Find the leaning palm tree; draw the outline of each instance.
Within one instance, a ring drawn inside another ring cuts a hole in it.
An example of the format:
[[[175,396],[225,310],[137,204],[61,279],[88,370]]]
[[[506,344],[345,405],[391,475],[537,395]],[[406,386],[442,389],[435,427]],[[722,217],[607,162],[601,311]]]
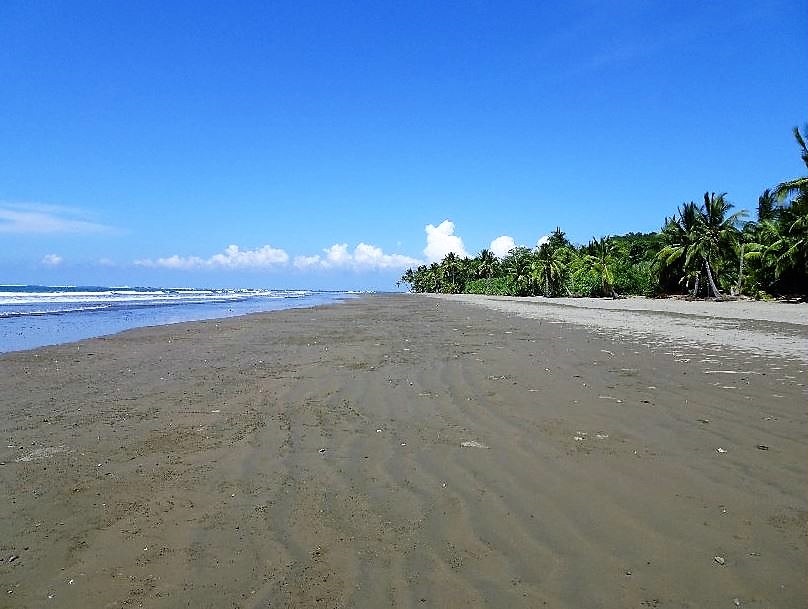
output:
[[[716,298],[722,297],[716,281],[715,274],[721,266],[727,254],[736,250],[739,239],[738,223],[745,214],[742,210],[732,214],[728,213],[734,206],[726,200],[726,194],[704,193],[704,205],[700,211],[699,220],[696,224],[691,246],[686,258],[686,262],[692,262],[694,258],[701,261],[707,277],[712,294]]]

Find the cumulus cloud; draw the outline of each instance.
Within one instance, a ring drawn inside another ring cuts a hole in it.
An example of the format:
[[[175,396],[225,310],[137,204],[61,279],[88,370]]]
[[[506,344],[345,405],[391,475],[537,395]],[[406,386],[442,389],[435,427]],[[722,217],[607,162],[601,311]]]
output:
[[[323,255],[305,256],[297,256],[294,261],[294,265],[300,269],[331,269],[372,270],[403,269],[407,267],[418,265],[420,261],[414,258],[398,254],[386,254],[380,247],[360,242],[351,253],[346,243],[337,243],[323,250]]]
[[[447,219],[442,222],[436,227],[429,223],[425,228],[427,243],[423,251],[428,262],[436,262],[442,260],[448,253],[452,252],[461,257],[469,257],[461,237],[454,234],[455,227],[454,223]]]
[[[550,235],[548,234],[549,235],[544,235],[539,238],[536,245],[537,248],[549,242]]]
[[[41,264],[45,266],[55,267],[60,265],[63,261],[63,257],[56,254],[47,254],[41,259]]]
[[[289,255],[283,250],[266,245],[255,250],[242,250],[236,245],[230,245],[223,252],[207,257],[175,255],[161,258],[136,260],[135,264],[143,267],[185,270],[269,269],[284,266],[290,261]],[[294,258],[293,265],[300,270],[322,269],[345,269],[358,271],[400,269],[420,264],[420,260],[399,254],[387,254],[379,247],[361,242],[351,251],[346,243],[337,243],[323,250],[323,254],[311,255],[301,255]]]
[[[0,202],[0,233],[35,234],[84,234],[110,232],[111,228],[88,220],[81,211],[70,208],[49,205]]]
[[[154,260],[144,259],[135,261],[135,265],[147,267],[158,267],[179,270],[212,269],[265,269],[285,265],[289,260],[288,254],[283,250],[268,245],[252,250],[242,250],[236,245],[229,245],[223,252],[215,254],[207,258],[195,256],[183,256],[175,255]]]
[[[516,247],[515,241],[511,236],[503,235],[494,239],[491,243],[489,248],[492,253],[499,258],[503,258],[508,255],[509,252]]]

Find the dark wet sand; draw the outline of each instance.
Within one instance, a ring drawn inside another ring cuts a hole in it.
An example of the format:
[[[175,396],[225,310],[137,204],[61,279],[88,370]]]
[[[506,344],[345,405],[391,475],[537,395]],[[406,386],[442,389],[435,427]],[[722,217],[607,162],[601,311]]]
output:
[[[336,306],[135,330],[117,336],[0,357],[0,489],[0,607],[358,607],[516,607],[621,608],[744,607],[793,609],[808,606],[808,407],[804,362],[687,346],[681,353],[597,334],[573,324],[520,318],[462,303],[403,295],[370,297]]]

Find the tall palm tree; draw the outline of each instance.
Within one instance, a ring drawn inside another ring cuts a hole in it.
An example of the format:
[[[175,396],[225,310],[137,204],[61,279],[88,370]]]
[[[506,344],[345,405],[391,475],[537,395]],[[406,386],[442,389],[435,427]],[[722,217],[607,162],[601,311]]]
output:
[[[726,194],[704,193],[704,205],[700,211],[699,220],[695,227],[692,243],[687,259],[692,260],[694,256],[702,262],[714,298],[722,298],[714,275],[720,268],[724,259],[728,252],[734,252],[737,247],[739,234],[738,224],[741,217],[745,215],[744,211],[728,214],[733,207],[726,199]]]
[[[565,269],[564,260],[564,250],[560,247],[551,247],[549,243],[544,243],[539,247],[530,264],[531,282],[539,286],[543,295],[548,297],[557,295],[560,291]]]
[[[698,296],[699,282],[701,271],[700,265],[694,265],[690,253],[692,249],[695,235],[695,230],[700,218],[698,206],[692,202],[681,204],[673,218],[666,218],[661,234],[664,246],[657,255],[657,262],[662,269],[678,266],[681,275],[680,282],[687,285],[690,278],[694,279],[693,297]]]
[[[779,264],[781,271],[787,269],[792,271],[797,282],[802,283],[801,291],[806,291],[805,285],[808,281],[808,175],[779,183],[774,190],[774,195],[782,202],[791,199],[779,209],[779,219],[781,223],[781,238],[773,244],[782,252],[778,257]],[[793,130],[794,136],[800,149],[801,157],[808,170],[808,146],[805,141],[808,137],[808,125],[805,125],[803,135],[796,126]]]
[[[436,293],[443,291],[442,286],[443,282],[442,275],[442,270],[440,266],[437,262],[430,263],[426,276],[425,286],[427,292]]]
[[[518,295],[524,296],[532,293],[531,260],[531,254],[530,250],[524,247],[517,247],[507,256],[503,262],[507,275],[512,281]]]
[[[462,276],[463,276],[464,265],[462,259],[453,252],[448,252],[440,264],[442,275],[444,279],[444,291],[451,293],[456,293],[461,291],[464,283]]]

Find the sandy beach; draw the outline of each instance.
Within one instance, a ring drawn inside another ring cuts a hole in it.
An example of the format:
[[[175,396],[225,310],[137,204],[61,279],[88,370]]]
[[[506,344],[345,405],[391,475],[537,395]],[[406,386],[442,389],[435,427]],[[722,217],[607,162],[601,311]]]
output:
[[[0,486],[0,607],[301,608],[461,607],[642,608],[808,608],[808,323],[805,305],[525,299],[374,295],[337,305],[133,330],[115,336],[0,356]]]

